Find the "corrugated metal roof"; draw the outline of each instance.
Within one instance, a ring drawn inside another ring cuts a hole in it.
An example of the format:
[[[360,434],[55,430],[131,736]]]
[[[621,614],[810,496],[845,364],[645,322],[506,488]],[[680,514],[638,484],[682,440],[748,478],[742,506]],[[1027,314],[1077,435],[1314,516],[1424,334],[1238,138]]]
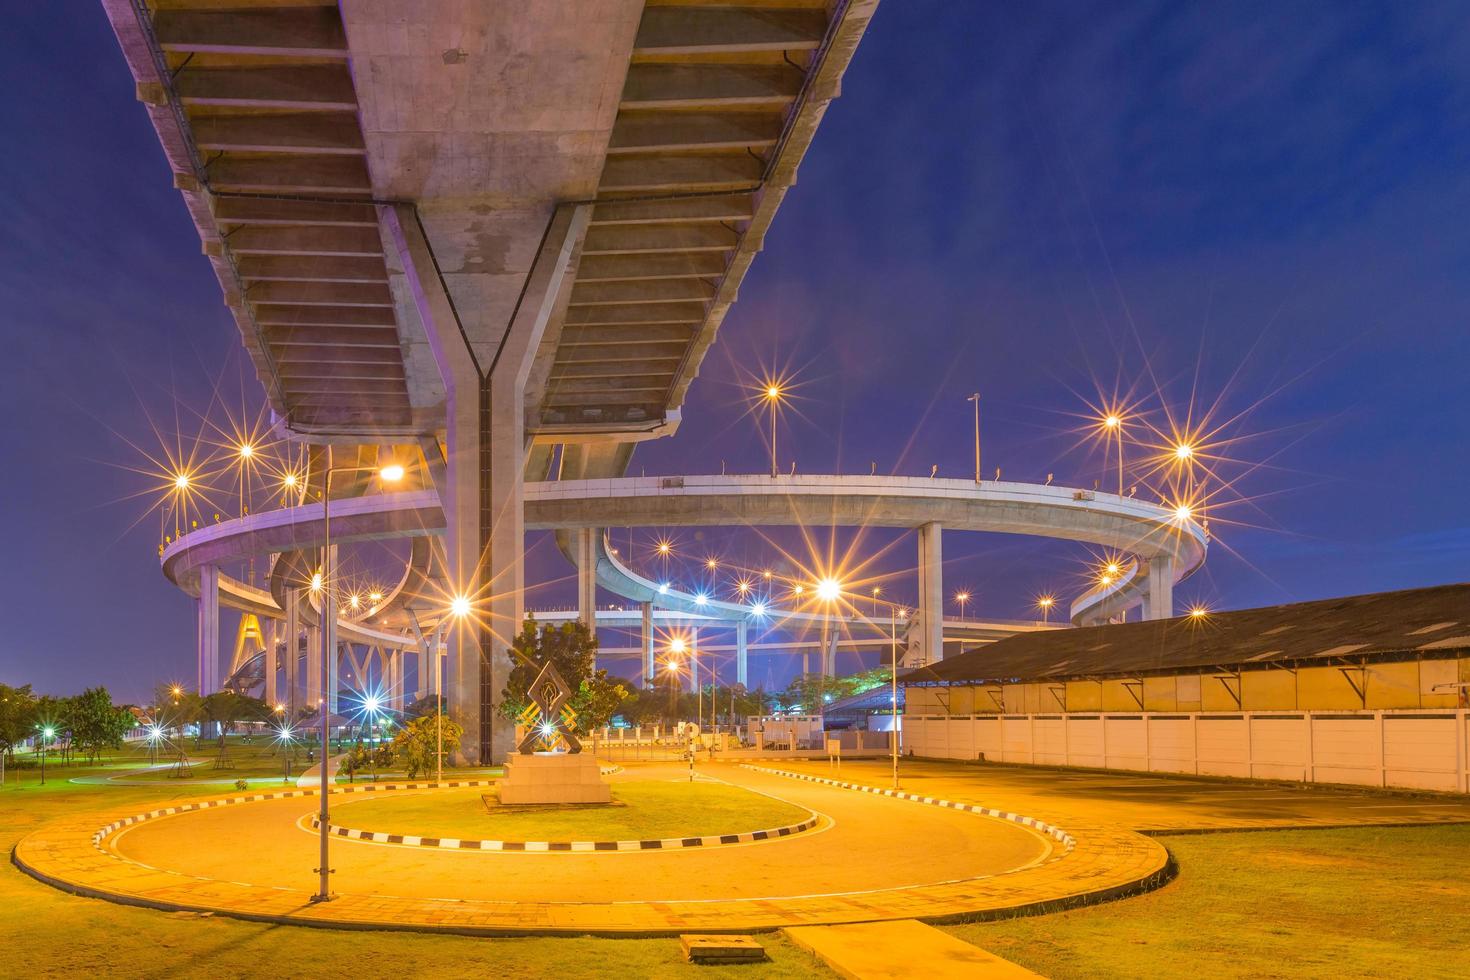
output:
[[[1362,595],[1164,620],[1019,634],[902,675],[903,682],[968,682],[1135,674],[1341,657],[1364,658],[1429,650],[1442,657],[1446,651],[1470,650],[1470,583]],[[1438,635],[1459,626],[1449,638]]]

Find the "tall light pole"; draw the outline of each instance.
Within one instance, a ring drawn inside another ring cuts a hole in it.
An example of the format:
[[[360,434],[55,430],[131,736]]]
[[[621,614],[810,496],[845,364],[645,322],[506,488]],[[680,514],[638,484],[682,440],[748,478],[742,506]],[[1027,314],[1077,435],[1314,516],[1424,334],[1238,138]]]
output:
[[[894,790],[899,789],[899,719],[897,703],[897,678],[898,650],[896,627],[898,611],[896,606],[890,608],[891,630],[891,713],[892,717],[891,734],[892,781]]]
[[[779,384],[773,382],[764,389],[764,397],[769,404],[770,414],[771,477],[775,478],[778,474],[777,449],[777,413],[779,402],[783,392]]]
[[[1049,614],[1051,609],[1055,603],[1055,598],[1050,595],[1043,595],[1037,601],[1037,605],[1041,610],[1043,614],[1043,623],[1049,623]]]
[[[1124,488],[1124,469],[1123,452],[1124,420],[1122,416],[1116,412],[1111,412],[1103,418],[1102,423],[1106,431],[1116,440],[1117,450],[1118,494],[1121,498]]]
[[[975,481],[978,485],[982,481],[981,470],[980,425],[980,417],[979,413],[980,403],[980,394],[978,390],[966,399],[974,404],[974,439],[975,461]]]
[[[328,688],[331,680],[330,659],[336,652],[331,650],[336,614],[330,533],[330,485],[334,472],[359,472],[377,469],[380,479],[385,483],[396,483],[403,478],[404,468],[396,463],[383,467],[335,467],[333,463],[333,446],[327,446],[327,465],[323,480],[323,543],[322,564],[320,572],[321,596],[319,611],[322,627],[322,652],[320,674],[321,691],[320,760],[319,861],[319,890],[309,898],[314,903],[330,901],[329,829],[329,792],[330,714],[331,692]]]

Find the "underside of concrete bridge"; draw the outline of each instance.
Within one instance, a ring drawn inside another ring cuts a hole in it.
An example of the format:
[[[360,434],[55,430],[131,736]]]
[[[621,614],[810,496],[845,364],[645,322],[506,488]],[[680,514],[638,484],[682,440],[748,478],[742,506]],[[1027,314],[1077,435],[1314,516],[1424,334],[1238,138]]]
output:
[[[283,435],[319,445],[418,445],[447,517],[443,562],[447,579],[480,613],[450,639],[450,710],[466,723],[465,754],[496,760],[508,747],[509,733],[493,719],[522,605],[523,474],[593,477],[622,475],[635,442],[673,432],[685,398],[874,11],[878,0],[538,0],[534,3],[227,0],[102,0],[182,195]]]

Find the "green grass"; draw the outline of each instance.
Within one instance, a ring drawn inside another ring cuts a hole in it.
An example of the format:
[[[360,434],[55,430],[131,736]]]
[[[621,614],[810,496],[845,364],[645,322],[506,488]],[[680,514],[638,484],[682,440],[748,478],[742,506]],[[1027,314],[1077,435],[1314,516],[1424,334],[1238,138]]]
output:
[[[1179,862],[1179,878],[1156,892],[1118,902],[1051,915],[946,928],[955,935],[1052,978],[1229,977],[1470,977],[1470,826],[1228,833],[1160,838]]]
[[[479,938],[370,931],[345,931],[266,925],[184,913],[170,914],[70,896],[30,879],[6,861],[0,872],[0,936],[6,940],[0,958],[0,975],[35,977],[105,976],[111,978],[237,976],[356,978],[394,973],[423,973],[441,977],[563,978],[592,976],[817,978],[834,976],[825,966],[773,933],[759,937],[773,961],[754,966],[694,967],[683,962],[678,939]],[[71,783],[58,776],[114,774],[121,766],[64,769],[48,765],[48,784],[41,788],[38,773],[25,771],[19,788],[12,770],[0,792],[0,847],[8,854],[19,838],[49,819],[85,808],[136,805],[141,809],[220,791],[219,786],[101,786]]]
[[[741,833],[798,823],[808,815],[802,808],[724,783],[677,781],[617,781],[612,785],[616,806],[535,810],[519,808],[487,809],[482,799],[486,789],[450,790],[434,794],[355,801],[339,807],[334,820],[357,829],[433,837],[514,840],[607,840],[671,838]]]

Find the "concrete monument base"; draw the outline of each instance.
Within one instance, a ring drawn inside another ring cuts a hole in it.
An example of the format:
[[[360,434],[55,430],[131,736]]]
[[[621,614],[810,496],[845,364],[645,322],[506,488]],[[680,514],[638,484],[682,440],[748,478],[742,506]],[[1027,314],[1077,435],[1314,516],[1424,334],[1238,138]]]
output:
[[[510,754],[505,763],[505,779],[498,784],[500,804],[505,805],[534,804],[611,803],[611,789],[602,779],[597,759],[586,753]]]

